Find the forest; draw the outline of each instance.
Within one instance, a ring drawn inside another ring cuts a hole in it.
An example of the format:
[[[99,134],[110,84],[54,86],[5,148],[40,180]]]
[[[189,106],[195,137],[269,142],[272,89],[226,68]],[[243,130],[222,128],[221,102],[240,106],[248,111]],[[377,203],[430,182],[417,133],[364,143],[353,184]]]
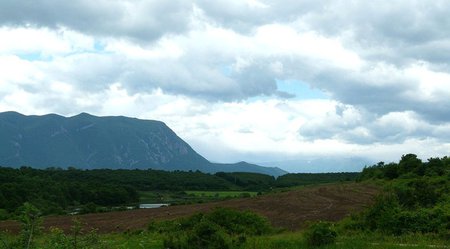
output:
[[[10,218],[17,214],[17,210],[23,203],[28,202],[39,208],[44,215],[53,214],[65,214],[76,208],[82,208],[81,212],[93,212],[96,206],[102,206],[111,207],[116,206],[137,205],[143,191],[162,191],[186,195],[184,191],[200,190],[205,191],[246,191],[267,192],[274,188],[306,185],[311,184],[354,180],[358,177],[358,173],[293,174],[288,174],[276,179],[272,176],[256,173],[229,173],[219,172],[215,174],[209,174],[198,171],[174,171],[170,172],[159,170],[115,170],[105,169],[83,170],[71,167],[67,169],[56,168],[36,169],[30,167],[12,168],[0,167],[0,220]]]

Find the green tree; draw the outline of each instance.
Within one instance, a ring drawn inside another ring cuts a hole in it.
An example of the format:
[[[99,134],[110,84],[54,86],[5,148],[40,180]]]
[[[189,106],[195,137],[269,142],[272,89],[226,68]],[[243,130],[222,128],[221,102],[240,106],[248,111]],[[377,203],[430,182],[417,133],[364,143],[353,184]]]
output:
[[[22,209],[22,213],[20,219],[22,226],[21,234],[20,239],[20,243],[23,248],[29,249],[34,247],[34,239],[37,234],[41,231],[41,227],[42,221],[41,212],[35,207],[32,204],[25,202]]]
[[[384,177],[388,179],[394,179],[399,177],[399,168],[398,164],[394,163],[389,163],[383,167],[384,171]]]
[[[419,175],[423,175],[422,169],[421,171],[422,161],[414,154],[407,154],[402,156],[400,161],[399,164],[399,173],[401,174],[414,173]]]
[[[425,174],[430,176],[437,175],[442,176],[445,172],[444,161],[439,158],[429,158],[427,163],[426,164],[426,169]]]
[[[331,223],[325,222],[319,222],[315,224],[314,224],[306,230],[305,235],[306,241],[309,246],[316,247],[325,245],[334,244],[336,239],[337,235],[336,231],[333,228]]]

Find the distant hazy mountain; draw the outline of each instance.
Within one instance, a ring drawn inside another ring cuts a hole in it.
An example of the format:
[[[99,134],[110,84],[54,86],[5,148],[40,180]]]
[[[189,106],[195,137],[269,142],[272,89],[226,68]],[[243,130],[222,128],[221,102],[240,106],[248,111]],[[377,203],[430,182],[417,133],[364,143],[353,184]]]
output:
[[[273,164],[265,166],[260,166],[255,164],[251,164],[246,162],[237,162],[239,163],[229,164],[214,163],[215,168],[219,171],[228,172],[254,172],[259,173],[276,176],[280,176],[288,173],[288,172],[277,167],[270,167],[277,164]]]
[[[359,157],[314,157],[308,158],[304,157],[306,158],[285,161],[269,162],[262,162],[257,164],[262,165],[276,165],[290,172],[307,173],[314,173],[337,172],[360,172],[364,166],[369,166],[374,164],[375,162],[365,158]]]
[[[53,114],[41,116],[27,116],[14,112],[0,113],[0,165],[5,166],[17,167],[25,165],[40,168],[53,167],[66,167],[71,166],[84,169],[105,168],[143,169],[148,168],[168,170],[199,170],[205,172],[230,171],[239,171],[264,173],[278,176],[287,172],[277,168],[262,167],[241,162],[236,164],[219,164],[211,163],[193,150],[190,146],[175,134],[170,128],[160,121],[142,120],[120,116],[114,117],[97,117],[84,113],[68,118]]]

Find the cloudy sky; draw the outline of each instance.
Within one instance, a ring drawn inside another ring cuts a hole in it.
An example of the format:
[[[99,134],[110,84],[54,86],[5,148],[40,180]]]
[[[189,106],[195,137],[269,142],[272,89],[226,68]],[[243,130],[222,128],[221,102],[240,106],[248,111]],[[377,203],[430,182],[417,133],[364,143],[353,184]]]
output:
[[[84,112],[100,115],[121,115],[163,121],[209,160],[223,162],[249,161],[254,162],[276,162],[323,158],[341,159],[362,158],[373,161],[397,161],[402,154],[414,152],[424,159],[450,154],[450,3],[446,0],[424,1],[418,0],[370,1],[280,0],[198,0],[194,1],[180,0],[74,0],[70,1],[48,0],[0,0],[0,111],[15,111],[31,115],[54,113],[69,116]],[[292,171],[302,171],[302,164],[284,167]]]

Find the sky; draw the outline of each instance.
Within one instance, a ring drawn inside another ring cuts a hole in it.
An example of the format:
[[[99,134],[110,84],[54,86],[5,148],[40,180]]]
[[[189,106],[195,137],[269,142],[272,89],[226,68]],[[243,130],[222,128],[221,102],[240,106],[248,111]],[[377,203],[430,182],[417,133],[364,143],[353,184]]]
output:
[[[423,159],[450,155],[450,1],[442,0],[429,1],[411,0],[378,1],[274,0],[171,0],[70,0],[0,0],[0,111],[15,111],[30,115],[53,113],[70,116],[85,112],[101,116],[118,115],[163,121],[198,152],[213,162],[228,162],[247,161],[256,163],[273,162],[290,162],[287,170],[301,172],[303,166],[292,162],[327,158],[333,160],[357,158],[369,161],[398,161],[402,154],[414,153]],[[313,165],[318,172],[323,165]]]

